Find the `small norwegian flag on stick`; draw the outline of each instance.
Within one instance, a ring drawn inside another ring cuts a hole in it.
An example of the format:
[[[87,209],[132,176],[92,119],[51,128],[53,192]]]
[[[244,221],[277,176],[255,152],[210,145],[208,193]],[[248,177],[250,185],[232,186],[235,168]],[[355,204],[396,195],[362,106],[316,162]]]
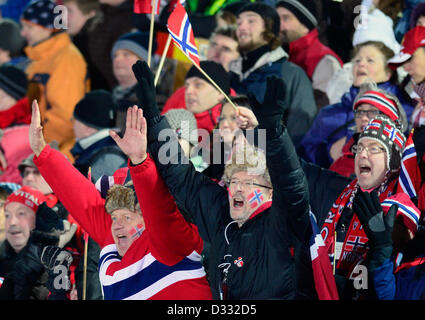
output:
[[[188,58],[193,64],[210,82],[221,94],[223,94],[227,101],[234,107],[237,112],[238,110],[225,92],[205,73],[200,66],[200,62],[198,50],[196,45],[194,36],[192,28],[186,11],[180,2],[178,1],[174,10],[170,15],[168,19],[167,27],[170,34],[172,38],[173,42]]]

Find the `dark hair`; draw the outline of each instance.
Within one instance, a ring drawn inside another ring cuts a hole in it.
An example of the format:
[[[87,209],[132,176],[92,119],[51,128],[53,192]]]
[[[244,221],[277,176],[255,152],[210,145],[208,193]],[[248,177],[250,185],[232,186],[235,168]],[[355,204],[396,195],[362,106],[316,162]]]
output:
[[[398,15],[404,8],[404,1],[398,0],[380,0],[378,4],[377,3],[376,8],[382,11],[383,13],[391,18],[394,24],[397,22]]]
[[[228,25],[236,25],[236,17],[232,12],[225,10],[221,10],[216,14],[216,18],[218,19],[220,18],[225,21]]]
[[[251,109],[249,100],[247,96],[245,95],[237,95],[235,96],[230,96],[229,98],[233,103],[234,105],[246,107],[246,108]],[[227,99],[223,99],[221,102],[222,106],[223,105],[228,103]]]
[[[217,27],[213,32],[210,38],[211,38],[216,35],[220,35],[225,36],[231,38],[236,41],[237,41],[236,31],[236,27],[232,25],[232,26],[221,27]]]
[[[72,2],[74,2],[81,11],[83,14],[87,14],[94,10],[96,13],[100,12],[100,4],[98,0],[63,0],[63,2],[64,4]]]
[[[264,39],[272,50],[276,49],[277,48],[282,45],[282,43],[280,39],[273,31],[273,26],[274,22],[272,18],[268,17],[263,17],[263,19],[265,23],[265,30],[263,33],[263,37]]]

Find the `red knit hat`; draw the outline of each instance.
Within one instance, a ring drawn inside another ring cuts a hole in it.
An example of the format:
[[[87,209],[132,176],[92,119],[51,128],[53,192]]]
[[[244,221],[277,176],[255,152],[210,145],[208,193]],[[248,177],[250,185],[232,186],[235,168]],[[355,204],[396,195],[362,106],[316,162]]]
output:
[[[398,111],[396,102],[380,92],[371,90],[365,92],[358,98],[353,106],[353,110],[356,110],[358,106],[364,103],[370,104],[375,107],[380,111],[387,116],[392,120],[395,121],[399,119]]]
[[[35,212],[36,212],[40,204],[45,201],[45,197],[43,193],[28,186],[24,186],[10,194],[7,198],[4,207],[6,207],[9,203],[13,202],[17,202],[22,204],[26,206]]]

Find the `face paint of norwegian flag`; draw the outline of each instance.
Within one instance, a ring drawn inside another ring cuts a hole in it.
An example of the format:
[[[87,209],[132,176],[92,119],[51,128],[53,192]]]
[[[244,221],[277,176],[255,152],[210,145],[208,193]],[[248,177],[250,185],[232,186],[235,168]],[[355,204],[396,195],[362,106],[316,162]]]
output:
[[[145,229],[143,225],[141,224],[139,224],[131,230],[130,233],[131,238],[135,239],[136,238],[140,237],[144,230]]]
[[[248,195],[247,199],[249,204],[252,209],[257,207],[263,203],[264,201],[264,197],[260,189],[257,189],[252,192],[252,193]]]

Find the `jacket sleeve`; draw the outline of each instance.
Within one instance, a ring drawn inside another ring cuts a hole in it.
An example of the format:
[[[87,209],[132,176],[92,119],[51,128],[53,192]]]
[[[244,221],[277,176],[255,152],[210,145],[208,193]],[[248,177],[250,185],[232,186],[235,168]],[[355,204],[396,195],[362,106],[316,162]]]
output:
[[[210,241],[212,237],[217,231],[219,225],[230,222],[228,199],[228,191],[201,173],[197,172],[193,166],[184,155],[176,138],[174,131],[170,130],[170,127],[165,117],[162,116],[157,119],[156,123],[148,125],[148,144],[149,152],[156,165],[161,176],[175,200],[178,207],[182,209],[189,215],[185,217],[196,224],[199,230],[201,237],[206,241]],[[167,128],[172,134],[168,135],[166,141],[161,141],[160,136]]]
[[[178,210],[174,200],[168,190],[157,170],[154,162],[148,154],[148,158],[141,164],[136,166],[129,166],[131,175],[142,212],[149,238],[152,244],[152,251],[155,257],[161,262],[168,265],[173,265],[180,261],[194,251],[202,253],[203,243],[195,226],[185,220]]]
[[[64,206],[72,216],[91,237],[102,247],[107,235],[111,235],[111,220],[109,214],[105,211],[104,206],[105,200],[101,198],[100,194],[92,183],[85,177],[58,151],[53,149],[47,144],[38,157],[34,156],[34,162],[42,175],[53,191]]]
[[[293,144],[285,128],[282,134],[275,138],[267,140],[266,153],[267,165],[273,187],[273,201],[272,208],[275,215],[275,219],[285,219],[290,232],[300,241],[304,242],[306,237],[306,232],[309,225],[309,198],[308,187],[306,179]],[[278,223],[272,224],[281,234],[285,232],[284,227],[285,223]]]
[[[372,272],[373,282],[376,294],[379,300],[393,300],[395,296],[396,290],[396,281],[393,272],[394,264],[390,260],[386,260],[381,266],[377,268]]]
[[[288,104],[290,107],[286,123],[288,132],[292,139],[294,145],[298,147],[303,137],[310,128],[317,113],[317,108],[312,87],[311,82],[303,70],[298,66],[288,61],[285,61],[282,66],[282,75],[287,87],[288,97]]]

